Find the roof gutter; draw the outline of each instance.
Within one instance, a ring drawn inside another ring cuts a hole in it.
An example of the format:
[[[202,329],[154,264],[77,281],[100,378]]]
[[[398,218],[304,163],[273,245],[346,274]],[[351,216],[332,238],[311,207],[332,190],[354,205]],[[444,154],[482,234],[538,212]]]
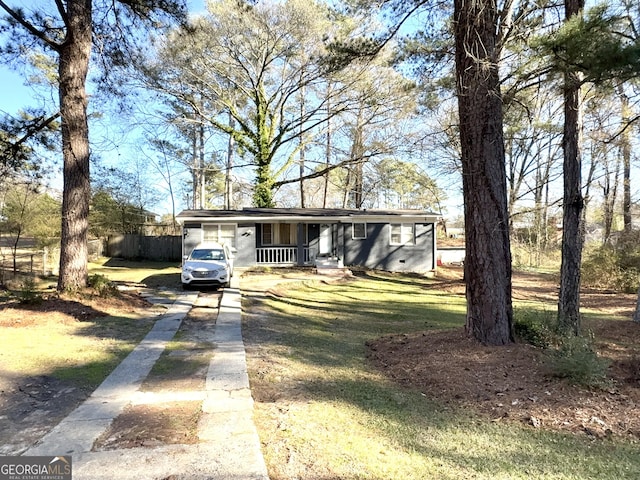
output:
[[[336,223],[369,222],[382,221],[386,222],[401,221],[416,223],[435,223],[442,217],[438,215],[358,215],[336,216],[289,216],[285,215],[263,216],[238,216],[220,217],[210,216],[204,217],[200,216],[184,217],[175,218],[179,224],[183,224],[187,222],[202,222],[213,221],[221,223],[244,223],[248,222],[263,223],[291,222],[310,223]]]

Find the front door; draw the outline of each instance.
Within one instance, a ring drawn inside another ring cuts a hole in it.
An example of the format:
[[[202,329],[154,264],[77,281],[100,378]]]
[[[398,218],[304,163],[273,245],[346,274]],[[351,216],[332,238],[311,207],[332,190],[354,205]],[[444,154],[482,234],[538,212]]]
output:
[[[319,250],[319,255],[330,255],[332,252],[332,230],[330,224],[321,224],[320,227]]]

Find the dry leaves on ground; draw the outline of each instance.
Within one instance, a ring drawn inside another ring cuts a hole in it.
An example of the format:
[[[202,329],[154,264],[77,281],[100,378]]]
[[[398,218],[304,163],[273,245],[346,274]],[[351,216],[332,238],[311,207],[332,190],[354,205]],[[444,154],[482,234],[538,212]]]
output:
[[[595,437],[614,435],[640,439],[640,325],[630,321],[596,320],[585,322],[585,327],[593,332],[598,353],[612,362],[607,373],[611,381],[607,388],[590,388],[573,385],[567,380],[552,375],[545,361],[545,351],[523,343],[500,347],[486,347],[468,338],[463,330],[427,331],[410,335],[394,335],[381,338],[369,344],[369,359],[387,375],[402,385],[418,389],[431,399],[471,409],[495,421],[517,421],[539,427],[585,434]],[[514,277],[514,298],[547,301],[556,297],[556,285],[549,277],[518,273]],[[589,291],[583,297],[583,306],[614,315],[624,315],[630,318],[635,304],[635,296]],[[445,288],[453,295],[464,295],[464,287],[459,270],[449,269],[432,288]]]

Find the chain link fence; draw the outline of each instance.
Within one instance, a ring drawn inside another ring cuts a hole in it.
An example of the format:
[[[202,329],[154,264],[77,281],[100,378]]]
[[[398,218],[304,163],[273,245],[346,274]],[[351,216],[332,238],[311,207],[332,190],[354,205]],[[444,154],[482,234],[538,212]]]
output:
[[[60,247],[54,247],[36,248],[25,241],[19,248],[15,249],[5,245],[0,245],[0,284],[17,277],[31,276],[36,277],[44,277],[55,276],[59,273],[60,251]],[[89,259],[96,259],[104,254],[104,240],[100,239],[95,239],[88,242]]]
[[[14,252],[8,249],[2,249],[0,252],[0,280],[4,280],[25,275],[46,277],[57,274],[60,252],[59,248],[46,248],[41,250],[29,249],[19,249]]]

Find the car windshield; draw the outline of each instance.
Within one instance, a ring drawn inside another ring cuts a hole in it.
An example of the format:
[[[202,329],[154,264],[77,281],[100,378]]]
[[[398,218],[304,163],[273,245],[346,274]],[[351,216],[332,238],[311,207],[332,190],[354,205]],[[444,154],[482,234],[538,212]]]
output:
[[[223,260],[225,259],[224,255],[224,251],[221,249],[197,249],[191,252],[190,258],[193,260]]]

